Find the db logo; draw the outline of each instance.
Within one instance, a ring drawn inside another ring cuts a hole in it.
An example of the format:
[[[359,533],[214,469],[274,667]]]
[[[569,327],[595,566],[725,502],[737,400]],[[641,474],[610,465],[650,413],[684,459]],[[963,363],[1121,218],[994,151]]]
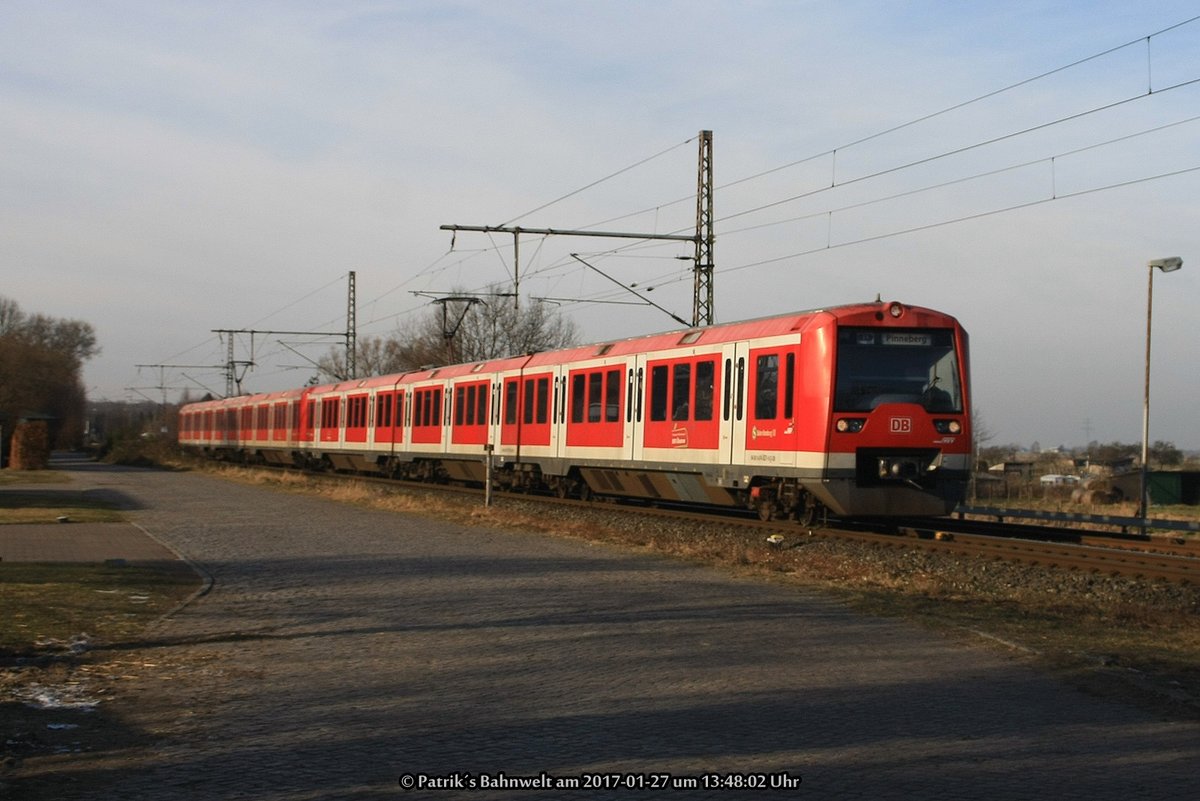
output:
[[[896,434],[905,434],[912,433],[912,419],[905,417],[894,417],[890,419],[890,432]]]

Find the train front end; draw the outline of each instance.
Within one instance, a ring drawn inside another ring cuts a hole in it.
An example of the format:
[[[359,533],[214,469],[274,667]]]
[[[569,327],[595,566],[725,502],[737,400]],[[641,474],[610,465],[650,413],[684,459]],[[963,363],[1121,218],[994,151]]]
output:
[[[831,401],[826,468],[820,491],[821,500],[838,514],[857,516],[940,516],[948,514],[966,497],[972,458],[967,335],[955,318],[938,312],[893,302],[838,313],[833,337]]]

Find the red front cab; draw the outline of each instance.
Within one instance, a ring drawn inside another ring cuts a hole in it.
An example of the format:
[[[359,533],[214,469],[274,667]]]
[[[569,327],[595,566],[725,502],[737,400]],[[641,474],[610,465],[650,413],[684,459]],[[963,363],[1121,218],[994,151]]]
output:
[[[838,313],[835,331],[827,335],[831,343],[828,436],[824,502],[833,510],[846,506],[857,515],[939,515],[948,513],[965,497],[972,457],[967,334],[952,316],[930,310],[892,303]]]

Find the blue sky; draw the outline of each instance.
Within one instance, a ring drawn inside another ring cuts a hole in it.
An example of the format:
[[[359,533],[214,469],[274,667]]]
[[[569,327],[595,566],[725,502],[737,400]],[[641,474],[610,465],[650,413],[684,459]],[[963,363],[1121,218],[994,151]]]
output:
[[[1147,259],[1182,255],[1185,269],[1155,281],[1152,437],[1198,449],[1197,329],[1190,321],[1200,285],[1200,171],[1146,180],[1200,166],[1199,95],[1200,61],[1200,21],[887,135],[859,140],[1168,28],[1200,14],[1196,3],[674,2],[9,2],[0,8],[0,291],[28,311],[89,320],[104,351],[86,370],[93,398],[158,398],[159,374],[135,364],[219,364],[226,352],[211,328],[338,330],[345,326],[345,274],[357,271],[360,335],[385,334],[428,307],[423,296],[511,281],[511,238],[460,233],[453,254],[443,223],[669,232],[694,225],[696,133],[713,129],[716,194],[716,314],[721,322],[881,296],[954,312],[972,333],[975,400],[994,442],[1049,445],[1140,439]],[[532,237],[522,241],[523,295],[630,301],[567,254],[578,252],[624,282],[655,286],[654,300],[687,318],[691,305],[686,249],[665,243],[613,252],[614,241]],[[589,340],[668,329],[674,322],[654,308],[591,303],[562,306]],[[273,340],[258,340],[247,390],[302,385],[312,373],[299,356]],[[167,371],[169,386],[224,389],[219,370]],[[657,154],[663,154],[577,195],[570,193]],[[327,348],[285,340],[314,358]],[[1010,136],[1078,113],[1077,119]]]

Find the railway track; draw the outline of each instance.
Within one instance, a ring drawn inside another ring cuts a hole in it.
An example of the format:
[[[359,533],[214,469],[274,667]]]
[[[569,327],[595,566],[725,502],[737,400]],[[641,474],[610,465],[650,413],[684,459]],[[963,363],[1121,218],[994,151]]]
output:
[[[1115,575],[1196,585],[1200,585],[1200,553],[1189,547],[1185,553],[1164,553],[1133,547],[1132,543],[1114,544],[1112,540],[1082,537],[1079,542],[1065,542],[1054,539],[1028,539],[1020,536],[1021,532],[1004,532],[1000,526],[994,534],[960,532],[948,520],[945,527],[904,528],[901,536],[856,531],[855,536],[864,535],[883,545],[898,545],[980,558],[1037,565],[1045,567],[1106,575]]]
[[[805,527],[785,521],[762,521],[750,513],[737,515],[724,512],[722,525],[753,532],[782,548],[809,537],[851,539],[891,548],[913,548],[975,558],[1037,565],[1055,569],[1200,585],[1200,543],[1176,538],[1150,538],[1051,527],[946,518],[899,521],[886,523],[837,521],[818,527]],[[713,513],[626,502],[583,501],[523,493],[492,493],[496,500],[513,499],[566,510],[603,508],[607,512],[712,525]],[[431,483],[400,482],[372,476],[312,473],[317,480],[355,481],[392,490],[421,491],[484,498],[483,489]]]

